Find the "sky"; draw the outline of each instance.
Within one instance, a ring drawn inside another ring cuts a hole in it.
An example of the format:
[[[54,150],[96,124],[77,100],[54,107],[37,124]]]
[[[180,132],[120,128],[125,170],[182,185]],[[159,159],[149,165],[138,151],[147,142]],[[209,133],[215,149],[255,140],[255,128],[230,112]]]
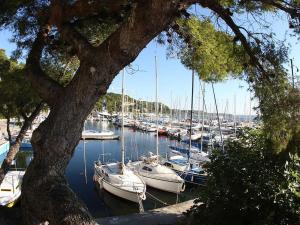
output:
[[[192,72],[184,67],[178,59],[167,59],[166,54],[166,47],[159,45],[152,40],[132,64],[133,68],[136,70],[133,74],[125,73],[125,92],[132,97],[143,100],[155,101],[155,55],[157,58],[158,80],[158,97],[159,101],[173,108],[190,109],[190,105],[192,78]],[[257,99],[252,99],[253,94],[248,91],[248,84],[242,80],[232,79],[215,84],[215,91],[218,109],[220,113],[230,113],[234,114],[235,110],[237,115],[255,115],[256,111],[252,108],[257,105]],[[272,29],[276,34],[279,39],[287,38],[286,43],[290,43],[290,56],[294,61],[294,65],[300,67],[300,44],[296,38],[290,36],[286,32],[288,26],[287,22],[284,18],[274,17],[268,17],[268,22],[272,25]],[[5,29],[0,32],[0,48],[5,49],[9,56],[15,47],[9,40],[11,33]],[[205,101],[208,112],[215,112],[215,106],[212,92],[212,88],[210,84],[205,84]],[[200,87],[200,82],[197,76],[195,76],[194,91],[194,109],[202,108],[202,101],[199,97]],[[113,81],[108,91],[110,92],[121,93],[121,75],[119,74]],[[289,69],[289,65],[285,66]]]
[[[125,74],[125,93],[137,99],[139,99],[155,101],[155,78],[155,55],[157,58],[158,80],[158,97],[159,101],[174,107],[184,109],[190,109],[192,80],[192,72],[183,66],[178,59],[166,59],[166,50],[164,46],[157,45],[155,42],[151,42],[140,54],[138,58],[132,63],[133,68],[139,70],[133,74],[129,74],[129,69]],[[245,114],[245,103],[246,105],[246,114],[249,114],[250,106],[250,94],[247,90],[248,88],[248,84],[239,80],[228,80],[228,81],[216,84],[215,85],[216,98],[220,112],[224,113],[227,100],[228,102],[227,112],[234,113],[234,95],[236,95],[236,110],[238,114]],[[205,98],[206,106],[208,111],[215,111],[215,106],[212,92],[212,88],[210,84],[205,84]],[[194,108],[198,110],[199,104],[200,81],[198,77],[196,74],[194,85]],[[118,75],[114,80],[109,89],[109,91],[119,93],[121,92],[121,82],[122,76]],[[200,105],[202,110],[202,93],[201,96],[201,101]]]

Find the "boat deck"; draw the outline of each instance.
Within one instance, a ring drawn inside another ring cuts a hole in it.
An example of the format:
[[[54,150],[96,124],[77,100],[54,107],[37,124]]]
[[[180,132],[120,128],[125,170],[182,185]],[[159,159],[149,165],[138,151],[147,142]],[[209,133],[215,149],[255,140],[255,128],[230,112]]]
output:
[[[120,163],[116,163],[115,165],[113,164],[103,165],[102,167],[106,170],[107,170],[112,174],[121,174],[122,168]]]

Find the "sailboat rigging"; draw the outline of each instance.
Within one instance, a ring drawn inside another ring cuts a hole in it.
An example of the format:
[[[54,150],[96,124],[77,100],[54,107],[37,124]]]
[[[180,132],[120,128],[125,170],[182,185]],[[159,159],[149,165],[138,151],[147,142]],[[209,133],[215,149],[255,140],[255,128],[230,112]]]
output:
[[[121,158],[122,158],[120,163],[112,163],[106,164],[103,162],[98,161],[94,163],[94,169],[95,171],[94,180],[99,183],[100,187],[113,194],[121,198],[134,202],[141,204],[141,200],[146,200],[146,186],[144,182],[128,168],[125,164],[125,157],[124,134],[124,75],[125,71],[123,69],[122,78],[122,118],[121,141]]]
[[[184,191],[185,187],[184,180],[171,169],[159,163],[159,148],[158,143],[159,145],[158,138],[158,81],[157,62],[156,55],[155,58],[155,66],[156,88],[155,90],[156,94],[156,102],[155,106],[156,120],[156,156],[151,152],[149,157],[143,157],[141,161],[131,162],[127,164],[132,168],[132,169],[148,186],[165,191],[175,193],[179,193]]]
[[[208,160],[206,153],[196,150],[192,149],[192,132],[193,110],[193,106],[194,84],[194,70],[192,70],[192,82],[191,105],[190,119],[189,130],[189,145],[188,149],[184,149],[176,147],[170,146],[171,149],[177,149],[172,151],[175,155],[171,157],[163,164],[171,168],[175,171],[187,182],[193,184],[200,185],[204,185],[206,182],[207,173],[201,167],[199,162],[204,162]],[[182,155],[180,150],[183,150],[187,154],[187,158]]]

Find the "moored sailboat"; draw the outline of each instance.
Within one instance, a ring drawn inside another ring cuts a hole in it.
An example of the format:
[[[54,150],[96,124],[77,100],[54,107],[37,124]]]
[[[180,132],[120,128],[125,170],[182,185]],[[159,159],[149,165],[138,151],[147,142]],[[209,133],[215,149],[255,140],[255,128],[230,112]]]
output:
[[[181,178],[185,180],[185,182],[197,185],[205,185],[207,178],[207,174],[203,168],[197,163],[191,163],[189,159],[181,155],[176,155],[169,157],[169,159],[168,160],[164,162],[164,165],[168,167],[173,169]]]
[[[128,168],[126,166],[122,166],[122,163],[117,163],[103,164],[98,161],[94,165],[95,174],[93,179],[101,185],[99,186],[112,194],[124,199],[134,202],[138,202],[146,199],[146,194],[145,196],[146,188],[145,183]]]
[[[153,155],[149,157],[144,157],[143,160],[134,162],[129,162],[127,165],[149,186],[163,191],[175,193],[179,193],[185,191],[185,184],[183,179],[175,172],[171,169],[165,166],[158,163],[157,160],[157,155]]]
[[[95,162],[94,165],[95,174],[94,175],[94,180],[99,183],[100,187],[104,189],[114,195],[127,200],[134,202],[140,203],[141,201],[146,199],[146,187],[145,183],[126,166],[124,162],[125,157],[124,136],[124,72],[123,70],[122,79],[122,120],[121,143],[122,162],[118,163],[114,163],[104,164],[99,161]]]
[[[133,170],[148,186],[165,191],[175,193],[179,193],[184,191],[185,187],[184,180],[171,169],[159,163],[158,137],[158,132],[159,128],[158,123],[158,78],[156,58],[155,56],[156,81],[156,102],[155,106],[156,118],[156,125],[154,128],[156,132],[156,155],[152,154],[148,157],[144,157],[142,161],[132,162],[128,164]]]
[[[174,155],[176,156],[171,156],[168,160],[164,162],[164,165],[174,170],[178,174],[187,182],[198,185],[205,185],[206,181],[207,174],[199,164],[199,159],[204,160],[209,159],[205,153],[201,151],[201,152],[197,150],[195,151],[192,150],[192,141],[191,137],[192,133],[192,129],[193,107],[193,101],[194,79],[194,71],[192,71],[192,85],[191,108],[190,120],[189,139],[189,147],[188,149],[184,149],[178,148],[172,152],[176,153],[177,152],[179,153]],[[177,151],[176,150],[180,150],[180,149],[185,151],[186,155],[187,153],[187,158],[181,155],[181,153]],[[191,159],[191,155],[193,155],[193,157],[198,158],[195,160]]]

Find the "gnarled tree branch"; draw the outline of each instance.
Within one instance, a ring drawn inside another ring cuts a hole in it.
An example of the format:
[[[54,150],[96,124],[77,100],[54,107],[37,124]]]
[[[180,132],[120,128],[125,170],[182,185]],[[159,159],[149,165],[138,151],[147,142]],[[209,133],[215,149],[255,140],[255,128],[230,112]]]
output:
[[[203,7],[207,7],[213,11],[224,20],[226,24],[230,27],[236,36],[241,42],[242,45],[249,56],[252,64],[258,68],[259,70],[263,75],[265,74],[265,70],[263,66],[262,66],[251,47],[243,33],[240,30],[239,26],[233,21],[232,16],[228,10],[226,9],[215,0],[199,0],[199,2]]]
[[[59,28],[62,24],[75,21],[75,20],[84,19],[92,16],[99,15],[119,15],[125,6],[131,4],[128,0],[113,0],[115,1],[107,0],[93,0],[95,1],[78,0],[71,4],[64,3],[61,1],[56,0],[52,0],[49,8],[41,12],[41,17],[48,22],[49,26],[55,26]]]
[[[35,108],[34,110],[28,118],[26,115],[25,115],[23,124],[14,142],[10,144],[10,147],[6,157],[3,162],[0,169],[0,184],[1,184],[12,163],[13,160],[15,159],[16,155],[19,151],[19,150],[21,143],[23,140],[27,131],[30,127],[35,119],[41,111],[43,107],[44,103],[42,102],[40,102]]]
[[[184,1],[146,1],[140,0],[133,3],[131,13],[126,21],[109,37],[99,46],[97,48],[97,54],[99,59],[103,60],[103,64],[111,65],[106,76],[102,77],[99,81],[96,77],[97,83],[106,84],[105,87],[101,85],[105,90],[111,82],[100,82],[100,80],[109,81],[122,69],[136,58],[140,52],[149,42],[169,25],[179,14],[179,10]]]
[[[96,87],[97,95],[105,93],[113,79],[118,73],[118,72],[135,59],[145,46],[157,35],[168,26],[175,17],[179,15],[178,13],[181,1],[170,1],[138,0],[132,6],[131,13],[125,22],[110,36],[92,52],[92,57],[89,57],[88,62],[81,61],[81,65],[89,65],[89,68],[84,68],[88,71],[84,73],[78,73],[69,84],[67,89],[72,90],[72,93],[81,93],[85,90],[76,90],[79,89],[85,89],[88,87]],[[82,66],[78,70],[83,69]]]
[[[288,2],[282,1],[266,0],[262,0],[262,2],[263,2],[270,5],[275,7],[287,13],[291,16],[294,17],[298,17],[300,20],[300,6],[296,7],[296,5],[292,5],[287,3]]]
[[[41,69],[40,64],[40,60],[44,46],[44,42],[45,34],[42,29],[37,35],[27,59],[26,63],[26,67],[27,77],[31,83],[34,88],[42,99],[50,106],[54,106],[56,98],[63,92],[63,87],[57,82],[51,78]]]
[[[94,48],[85,37],[78,32],[71,24],[67,23],[61,26],[61,34],[63,39],[65,40],[76,50],[78,58],[81,59],[88,57],[88,53],[92,51],[93,51]]]
[[[100,0],[89,2],[91,1],[81,0],[77,0],[73,5],[69,6],[64,6],[64,16],[63,20],[65,21],[69,21],[74,18],[84,18],[88,16],[92,16],[97,14],[104,13],[115,14],[119,14],[121,10],[125,5],[129,4],[129,0],[113,0],[115,1],[107,0]]]

